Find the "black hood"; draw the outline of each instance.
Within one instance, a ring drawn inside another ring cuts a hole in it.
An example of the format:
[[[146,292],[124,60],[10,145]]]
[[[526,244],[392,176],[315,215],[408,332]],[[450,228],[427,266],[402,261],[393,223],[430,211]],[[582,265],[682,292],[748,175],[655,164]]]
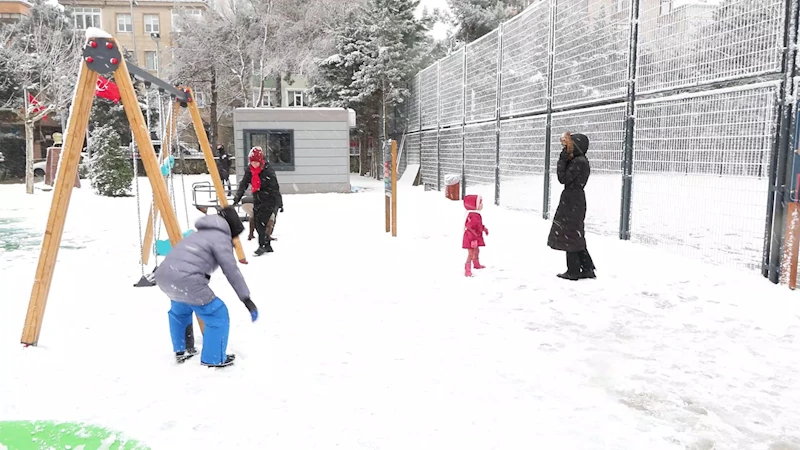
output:
[[[574,154],[577,156],[584,155],[588,152],[589,146],[589,138],[583,134],[577,133],[575,134],[571,134],[571,138],[574,144]]]

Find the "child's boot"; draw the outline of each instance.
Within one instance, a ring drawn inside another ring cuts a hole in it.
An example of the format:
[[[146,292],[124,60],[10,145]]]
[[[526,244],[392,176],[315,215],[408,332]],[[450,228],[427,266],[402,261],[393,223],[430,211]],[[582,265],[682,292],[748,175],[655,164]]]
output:
[[[468,262],[465,265],[465,277],[472,277],[471,264],[472,263]]]
[[[472,261],[473,263],[473,267],[476,269],[484,269],[485,267],[486,266],[481,265],[478,258],[477,258]]]

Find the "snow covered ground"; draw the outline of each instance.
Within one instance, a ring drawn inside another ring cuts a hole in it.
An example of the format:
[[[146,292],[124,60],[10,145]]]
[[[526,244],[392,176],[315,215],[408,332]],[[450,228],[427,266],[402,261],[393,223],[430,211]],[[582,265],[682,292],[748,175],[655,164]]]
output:
[[[240,355],[235,366],[222,370],[202,368],[196,359],[180,366],[173,363],[167,325],[167,301],[156,288],[132,288],[140,275],[135,199],[98,198],[85,188],[74,192],[39,347],[22,349],[19,342],[51,193],[24,195],[24,186],[0,186],[0,419],[82,420],[120,429],[158,449],[531,449],[771,449],[800,449],[800,305],[797,294],[769,283],[752,271],[710,266],[615,238],[589,236],[590,249],[599,268],[597,280],[566,282],[553,276],[564,269],[564,255],[546,248],[548,222],[531,218],[536,214],[488,206],[483,217],[491,233],[481,259],[488,268],[465,280],[460,242],[464,213],[460,202],[445,201],[443,193],[410,188],[399,193],[398,238],[384,233],[382,183],[354,177],[353,183],[365,189],[355,194],[287,195],[276,229],[275,253],[253,259],[242,267],[262,316],[254,325],[219,271],[211,284],[228,303],[232,321],[230,349]],[[254,242],[244,242],[249,255]],[[187,177],[186,184],[204,177]]]

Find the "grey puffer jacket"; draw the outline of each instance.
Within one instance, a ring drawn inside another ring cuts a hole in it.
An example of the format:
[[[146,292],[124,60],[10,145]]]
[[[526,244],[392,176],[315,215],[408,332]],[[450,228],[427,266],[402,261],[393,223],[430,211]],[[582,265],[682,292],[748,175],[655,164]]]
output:
[[[155,276],[156,283],[169,298],[178,302],[200,306],[208,304],[217,297],[209,286],[209,280],[205,277],[220,267],[241,301],[250,297],[250,291],[237,265],[233,250],[230,227],[224,219],[216,214],[201,217],[196,223],[197,232],[190,234],[178,243],[168,254],[156,271]]]

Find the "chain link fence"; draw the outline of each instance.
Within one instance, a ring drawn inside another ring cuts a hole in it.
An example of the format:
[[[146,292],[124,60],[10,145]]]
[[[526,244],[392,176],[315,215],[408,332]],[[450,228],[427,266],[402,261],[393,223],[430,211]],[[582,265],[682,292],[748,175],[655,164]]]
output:
[[[785,168],[779,156],[791,153],[797,20],[786,13],[797,10],[797,0],[541,0],[485,36],[419,72],[409,84],[411,95],[405,111],[408,161],[421,164],[421,178],[427,189],[442,190],[446,174],[461,174],[464,192],[479,193],[506,207],[531,211],[543,219],[551,219],[562,190],[555,173],[562,132],[580,132],[590,137],[591,178],[587,186],[587,229],[596,234],[615,236],[713,262],[774,272],[781,237],[773,225],[783,218],[781,198]]]

